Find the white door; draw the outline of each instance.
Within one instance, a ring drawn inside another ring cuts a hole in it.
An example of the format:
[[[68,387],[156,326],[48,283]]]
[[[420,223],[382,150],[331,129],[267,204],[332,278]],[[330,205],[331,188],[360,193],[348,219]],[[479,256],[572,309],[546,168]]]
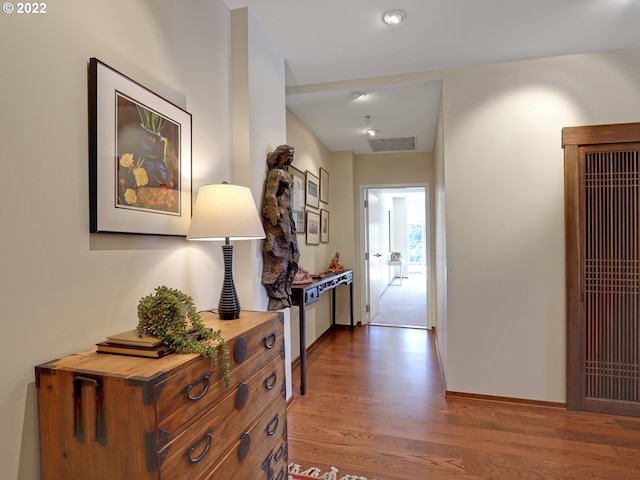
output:
[[[382,288],[382,271],[381,267],[383,255],[381,251],[380,234],[381,236],[380,219],[380,203],[378,195],[373,190],[366,190],[365,195],[367,202],[367,206],[366,210],[367,216],[368,236],[367,240],[368,276],[368,301],[369,309],[368,322],[373,321],[379,312],[379,299]]]

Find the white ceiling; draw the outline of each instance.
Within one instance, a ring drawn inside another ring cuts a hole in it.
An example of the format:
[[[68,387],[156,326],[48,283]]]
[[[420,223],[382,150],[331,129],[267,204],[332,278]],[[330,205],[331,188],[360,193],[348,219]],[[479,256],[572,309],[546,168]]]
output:
[[[286,60],[287,106],[331,151],[351,150],[358,154],[372,153],[364,133],[367,128],[375,128],[381,138],[416,137],[416,151],[432,151],[440,96],[442,70],[484,64],[570,54],[640,48],[640,0],[243,0],[224,0],[231,9],[247,6],[272,39]],[[406,21],[394,27],[385,25],[381,20],[383,13],[391,9],[403,9],[407,14]],[[366,99],[356,101],[351,97],[354,91],[367,92]],[[370,122],[364,122],[367,115],[374,119]]]

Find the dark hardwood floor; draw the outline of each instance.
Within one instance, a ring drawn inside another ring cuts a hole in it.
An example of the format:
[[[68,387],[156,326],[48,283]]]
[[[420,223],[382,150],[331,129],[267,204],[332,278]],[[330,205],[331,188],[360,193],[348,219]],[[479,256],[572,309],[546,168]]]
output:
[[[640,480],[640,419],[580,412],[576,413],[557,408],[461,398],[445,399],[433,334],[425,330],[370,326],[357,328],[355,332],[338,330],[329,334],[308,356],[307,395],[299,395],[299,370],[293,369],[294,400],[288,411],[289,461],[306,467],[317,466],[326,471],[335,465],[342,474],[362,475],[370,480],[479,479]]]

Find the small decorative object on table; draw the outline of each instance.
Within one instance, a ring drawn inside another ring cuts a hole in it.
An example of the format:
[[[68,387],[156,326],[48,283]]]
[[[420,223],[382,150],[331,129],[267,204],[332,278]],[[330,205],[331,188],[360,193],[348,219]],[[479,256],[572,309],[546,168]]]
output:
[[[292,285],[299,285],[311,283],[313,282],[313,275],[307,270],[298,264],[298,271],[295,276]]]
[[[344,266],[340,264],[340,252],[336,252],[334,256],[331,260],[327,269],[324,273],[331,273],[336,274],[341,273],[345,271],[345,267]]]
[[[140,357],[155,358],[161,358],[174,352],[167,345],[163,344],[162,339],[148,335],[139,336],[137,328],[109,336],[105,339],[107,340],[96,344],[96,348],[97,352]],[[187,333],[195,340],[201,340],[200,333],[191,326]]]
[[[226,387],[230,386],[229,372],[228,347],[219,330],[215,331],[210,330],[205,327],[196,309],[193,299],[179,290],[164,286],[160,286],[155,289],[155,293],[142,298],[138,305],[138,316],[139,320],[137,331],[140,337],[147,335],[159,338],[172,351],[180,353],[199,353],[204,357],[210,359],[215,367],[218,363],[218,351],[215,344],[205,341],[199,341],[191,334],[195,331],[202,340],[213,340],[218,342],[222,363],[222,372]],[[188,319],[193,328],[189,327],[187,320]]]

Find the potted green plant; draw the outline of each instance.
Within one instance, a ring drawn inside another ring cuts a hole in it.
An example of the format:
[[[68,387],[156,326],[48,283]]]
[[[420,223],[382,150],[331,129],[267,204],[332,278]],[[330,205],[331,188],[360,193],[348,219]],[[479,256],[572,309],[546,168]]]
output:
[[[214,331],[205,327],[196,308],[192,297],[178,290],[163,286],[156,287],[155,293],[144,297],[140,300],[137,309],[139,322],[137,328],[138,335],[150,335],[158,338],[173,351],[179,353],[197,353],[211,360],[212,364],[217,367],[220,359],[222,363],[222,375],[226,387],[230,387],[230,372],[228,346],[220,330]],[[207,340],[216,341],[219,347],[219,352],[215,344]]]

